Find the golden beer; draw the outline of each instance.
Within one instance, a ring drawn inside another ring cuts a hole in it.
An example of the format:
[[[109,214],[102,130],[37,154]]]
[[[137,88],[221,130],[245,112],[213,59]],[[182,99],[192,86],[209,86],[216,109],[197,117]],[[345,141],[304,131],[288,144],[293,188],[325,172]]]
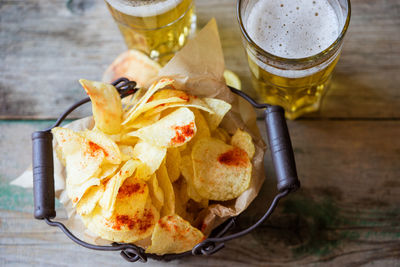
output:
[[[238,16],[240,25],[244,38],[249,65],[252,75],[253,85],[261,101],[275,105],[283,106],[287,118],[294,119],[305,113],[319,110],[321,100],[329,86],[333,70],[338,61],[344,35],[348,27],[350,16],[350,4],[348,0],[297,0],[293,3],[282,0],[263,0],[253,1],[239,0]]]
[[[194,4],[192,0],[106,0],[107,5],[122,34],[129,49],[137,49],[145,53],[158,62],[163,65],[167,63],[180,48],[184,46],[190,34],[194,32],[196,23],[196,18],[194,10]]]

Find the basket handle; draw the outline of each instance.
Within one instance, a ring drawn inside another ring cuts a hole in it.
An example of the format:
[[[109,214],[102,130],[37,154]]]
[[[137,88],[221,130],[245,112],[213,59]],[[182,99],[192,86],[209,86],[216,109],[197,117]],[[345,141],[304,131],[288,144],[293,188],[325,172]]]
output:
[[[54,173],[53,161],[52,134],[50,131],[37,131],[32,134],[32,139],[33,179],[34,205],[34,217],[37,219],[53,218],[56,216],[55,205]]]
[[[285,190],[295,191],[300,187],[300,183],[298,179],[293,149],[284,113],[284,109],[279,106],[269,106],[264,112],[266,127],[268,136],[268,140],[277,180],[277,189],[281,192]]]

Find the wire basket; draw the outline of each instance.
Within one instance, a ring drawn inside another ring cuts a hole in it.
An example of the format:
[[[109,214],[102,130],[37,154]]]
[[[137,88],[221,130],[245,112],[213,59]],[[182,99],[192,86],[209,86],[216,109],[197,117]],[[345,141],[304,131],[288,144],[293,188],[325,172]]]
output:
[[[105,251],[120,251],[121,256],[129,262],[135,262],[137,261],[146,262],[148,258],[164,261],[168,261],[191,255],[211,255],[223,248],[226,241],[238,238],[247,234],[252,231],[265,221],[272,213],[278,204],[279,200],[300,187],[300,183],[297,177],[294,155],[286,122],[284,115],[284,111],[282,107],[258,103],[246,94],[239,90],[229,87],[232,92],[245,99],[256,109],[264,109],[264,118],[266,125],[269,146],[276,175],[278,192],[265,213],[256,223],[241,231],[232,234],[226,235],[228,231],[232,229],[235,224],[236,217],[232,217],[212,231],[209,237],[195,246],[192,250],[183,253],[159,255],[146,253],[144,249],[133,244],[121,243],[113,243],[107,246],[103,246],[91,244],[84,241],[75,236],[63,223],[52,220],[56,217],[55,206],[54,174],[53,159],[52,135],[51,129],[60,125],[73,110],[86,103],[90,102],[90,98],[88,97],[74,104],[61,115],[53,126],[43,131],[37,131],[32,134],[33,156],[33,171],[34,215],[36,219],[43,220],[49,225],[58,227],[74,242],[84,247],[91,249]],[[138,89],[135,82],[124,78],[120,78],[112,83],[116,88],[122,98],[135,93]]]

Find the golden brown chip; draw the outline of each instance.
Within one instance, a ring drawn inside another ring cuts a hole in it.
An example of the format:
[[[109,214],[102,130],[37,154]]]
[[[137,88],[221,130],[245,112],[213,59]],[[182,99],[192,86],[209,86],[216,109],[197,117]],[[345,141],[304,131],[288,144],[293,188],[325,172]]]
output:
[[[187,108],[181,108],[161,119],[157,122],[149,126],[145,127],[133,132],[126,134],[132,136],[137,136],[142,140],[148,143],[158,147],[175,147],[180,146],[191,140],[196,133],[197,129],[196,130],[195,119],[194,114]]]
[[[77,209],[77,213],[81,215],[85,215],[91,213],[94,209],[99,200],[102,196],[104,192],[104,187],[101,183],[100,185],[90,187],[80,200],[77,205],[76,208]]]
[[[157,208],[157,209],[159,212],[164,204],[164,193],[162,189],[160,188],[156,175],[157,174],[153,174],[147,182],[149,189],[149,193],[151,197],[153,205]]]
[[[246,132],[240,129],[237,129],[236,133],[232,136],[231,143],[232,145],[240,148],[244,150],[248,155],[250,159],[252,159],[254,155],[255,151],[255,149],[254,145],[252,141],[252,137]]]
[[[175,213],[175,197],[173,187],[171,182],[168,176],[168,173],[164,163],[163,163],[157,171],[156,173],[159,185],[162,190],[163,190],[164,194],[164,204],[161,210],[161,216],[171,215]]]
[[[109,84],[81,79],[79,81],[89,96],[91,100],[92,104],[92,110],[96,128],[107,134],[114,134],[119,133],[121,129],[122,113],[122,105],[120,96],[118,92],[114,86]]]
[[[88,130],[80,132],[82,136],[99,147],[99,149],[102,149],[105,155],[105,160],[112,164],[117,164],[121,163],[121,154],[119,149],[116,143],[108,136],[102,132],[97,130]]]
[[[181,158],[180,153],[178,148],[168,148],[166,156],[166,165],[169,177],[172,183],[173,182],[174,182],[179,178],[180,174],[180,170]]]
[[[102,197],[99,201],[100,206],[104,210],[103,214],[107,217],[111,216],[115,208],[115,204],[118,192],[120,188],[126,179],[131,176],[136,169],[139,165],[141,161],[135,160],[130,160],[125,163],[117,173],[112,178],[108,180],[105,186],[105,191]]]
[[[154,231],[152,237],[152,245],[147,248],[146,251],[148,253],[152,253],[160,255],[164,254],[173,253],[180,253],[185,252],[190,250],[199,243],[204,240],[204,236],[202,232],[190,225],[187,221],[183,220],[180,216],[176,215],[170,216],[165,216],[160,219],[155,226]]]
[[[159,214],[156,208],[149,202],[147,202],[145,208],[141,210],[135,209],[132,210],[128,209],[121,209],[119,204],[117,203],[116,210],[110,219],[102,215],[102,210],[98,204],[90,214],[81,216],[86,227],[92,232],[105,239],[117,242],[132,243],[150,237],[159,218]]]
[[[157,76],[158,72],[161,68],[161,67],[156,61],[152,60],[145,54],[137,50],[132,49],[124,52],[117,57],[107,69],[104,73],[102,78],[103,82],[110,83],[115,80],[121,77],[125,77],[133,81],[136,81],[139,87],[146,85],[150,80]]]
[[[190,198],[197,202],[202,202],[203,198],[197,191],[194,185],[194,177],[193,162],[191,156],[192,155],[183,155],[182,158],[181,163],[181,167],[180,165],[182,175],[184,178],[186,182],[187,186],[187,193],[189,197]]]
[[[204,102],[208,105],[213,112],[214,113],[207,113],[206,112],[205,117],[208,123],[209,127],[211,131],[215,130],[217,128],[227,112],[231,109],[231,105],[228,103],[222,100],[213,98],[203,98]]]
[[[192,154],[194,177],[193,183],[196,190],[203,198],[222,201],[229,200],[237,197],[248,188],[250,182],[252,166],[247,154],[243,149],[228,145],[218,139],[212,138],[203,138],[195,143],[193,147]]]

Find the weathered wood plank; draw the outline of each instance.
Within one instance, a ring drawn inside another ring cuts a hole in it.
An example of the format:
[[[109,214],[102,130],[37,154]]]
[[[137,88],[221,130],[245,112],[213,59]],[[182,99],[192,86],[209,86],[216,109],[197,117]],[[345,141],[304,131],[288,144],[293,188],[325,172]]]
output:
[[[397,177],[400,172],[400,142],[396,141],[400,133],[400,125],[398,121],[338,121],[333,120],[313,121],[303,121],[289,122],[300,177],[302,184],[302,189],[283,201],[271,218],[253,233],[241,239],[227,243],[225,249],[209,258],[191,258],[171,263],[171,265],[184,264],[188,266],[219,266],[224,265],[241,266],[246,263],[256,266],[271,266],[317,264],[323,263],[333,266],[369,264],[396,266],[400,261],[400,209],[400,184]],[[57,263],[68,265],[83,265],[99,264],[112,265],[126,264],[116,253],[107,253],[89,251],[72,243],[59,231],[33,219],[31,214],[9,211],[7,209],[29,212],[32,208],[32,201],[25,194],[31,194],[30,190],[16,191],[20,197],[26,197],[19,202],[22,208],[11,204],[16,196],[1,196],[0,203],[0,264],[21,265],[29,265],[33,262],[38,265],[55,264],[53,255],[57,255]],[[0,125],[0,149],[6,153],[8,157],[2,159],[0,166],[0,183],[3,187],[30,162],[30,147],[29,132],[47,126],[51,122],[11,122],[3,121]],[[271,162],[267,155],[266,166],[269,176],[258,198],[238,221],[239,229],[247,226],[260,217],[276,190]],[[65,214],[59,209],[58,214],[65,219]],[[259,120],[259,125],[264,133],[263,122]],[[151,261],[150,266],[159,264]]]
[[[99,1],[81,1],[83,5],[75,5],[73,12],[67,8],[63,0],[54,1],[31,0],[27,1],[3,1],[0,5],[0,60],[0,118],[54,118],[74,101],[82,98],[84,94],[77,82],[78,78],[100,79],[103,70],[125,47],[117,29],[103,2]],[[352,20],[341,58],[337,67],[333,85],[320,112],[308,117],[327,118],[400,118],[400,78],[397,74],[400,69],[400,19],[399,15],[400,5],[398,0],[379,1],[352,0]],[[217,17],[227,67],[238,73],[243,82],[244,88],[251,88],[249,80],[249,72],[239,30],[235,16],[235,1],[225,0],[221,1],[196,1],[199,27],[203,26],[212,17]],[[87,110],[74,113],[76,117],[87,114]]]

